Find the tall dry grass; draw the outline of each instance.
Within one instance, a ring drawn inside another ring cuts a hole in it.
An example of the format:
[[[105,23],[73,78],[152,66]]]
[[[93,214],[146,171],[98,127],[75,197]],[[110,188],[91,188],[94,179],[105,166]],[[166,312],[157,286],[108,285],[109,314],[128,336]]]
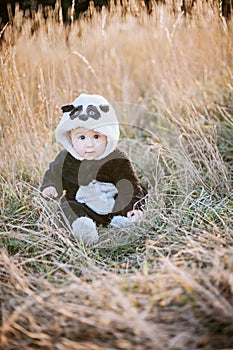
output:
[[[232,91],[233,41],[232,22],[226,24],[215,4],[197,1],[195,10],[191,18],[182,16],[178,5],[153,6],[151,16],[147,14],[142,4],[131,2],[97,13],[93,8],[70,26],[63,25],[58,5],[55,12],[49,11],[47,21],[39,11],[32,21],[17,10],[13,23],[4,29],[1,51],[0,139],[1,145],[1,228],[0,289],[1,315],[0,348],[5,349],[143,349],[229,349],[233,347],[233,281],[232,277],[233,249],[232,155],[233,145]],[[120,112],[122,138],[121,145],[132,158],[140,178],[149,184],[149,195],[144,221],[134,227],[115,230],[100,228],[100,241],[95,247],[86,248],[76,241],[68,230],[57,227],[55,213],[41,197],[37,189],[47,166],[59,150],[53,134],[61,115],[60,106],[71,101],[81,92],[102,94],[116,105]]]

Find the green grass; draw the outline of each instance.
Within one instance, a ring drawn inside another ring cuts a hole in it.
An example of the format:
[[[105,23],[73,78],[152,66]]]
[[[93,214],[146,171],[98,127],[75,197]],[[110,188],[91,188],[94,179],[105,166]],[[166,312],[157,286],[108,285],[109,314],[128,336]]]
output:
[[[185,18],[172,4],[155,6],[151,15],[147,15],[143,7],[130,2],[130,8],[111,5],[111,12],[93,13],[91,19],[87,16],[67,27],[54,20],[54,14],[50,11],[46,22],[38,12],[34,22],[17,11],[13,25],[5,27],[0,56],[1,61],[0,80],[0,142],[1,146],[0,177],[0,349],[36,349],[72,350],[83,349],[152,349],[233,349],[233,228],[232,171],[233,148],[232,83],[232,20],[227,25],[214,5],[198,1],[192,17]],[[91,247],[86,247],[74,238],[69,228],[59,226],[56,209],[59,203],[44,200],[38,190],[45,170],[60,148],[55,142],[54,130],[61,116],[60,107],[72,100],[81,92],[100,93],[113,102],[120,118],[121,134],[120,147],[128,153],[142,182],[148,184],[149,192],[143,221],[135,225],[119,229],[99,227],[99,243]]]

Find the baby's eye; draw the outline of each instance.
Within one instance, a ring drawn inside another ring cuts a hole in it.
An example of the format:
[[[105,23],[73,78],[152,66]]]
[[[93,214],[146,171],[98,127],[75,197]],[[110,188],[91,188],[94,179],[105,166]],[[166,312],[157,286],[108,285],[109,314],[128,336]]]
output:
[[[96,139],[98,139],[100,136],[101,135],[95,134],[94,137]]]
[[[85,138],[84,134],[83,136],[82,134],[79,138],[82,140],[86,139]]]

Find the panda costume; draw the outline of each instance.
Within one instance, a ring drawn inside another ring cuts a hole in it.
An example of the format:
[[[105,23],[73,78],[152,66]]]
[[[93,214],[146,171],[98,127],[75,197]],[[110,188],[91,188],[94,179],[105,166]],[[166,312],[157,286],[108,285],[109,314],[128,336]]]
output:
[[[120,227],[128,224],[135,220],[127,218],[127,213],[134,209],[140,209],[144,203],[144,199],[146,192],[145,188],[140,184],[132,165],[126,154],[117,148],[117,144],[119,139],[119,124],[114,109],[105,98],[99,95],[93,95],[81,94],[73,103],[62,107],[63,115],[61,120],[55,131],[56,139],[64,148],[50,164],[48,169],[45,173],[41,187],[41,191],[50,186],[55,187],[58,197],[61,197],[61,207],[64,213],[71,225],[74,235],[82,239],[85,244],[92,244],[98,241],[98,233],[95,225],[102,225],[106,226],[109,224],[114,227]],[[83,159],[75,150],[71,141],[70,131],[79,127],[95,131],[106,136],[107,140],[106,146],[104,151],[99,157],[92,160]]]

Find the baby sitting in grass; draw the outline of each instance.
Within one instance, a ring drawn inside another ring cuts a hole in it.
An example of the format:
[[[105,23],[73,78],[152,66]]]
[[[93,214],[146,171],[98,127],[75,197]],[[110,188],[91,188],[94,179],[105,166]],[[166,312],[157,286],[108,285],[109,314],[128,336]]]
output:
[[[63,116],[55,132],[56,139],[64,148],[50,165],[44,176],[41,188],[43,196],[47,198],[56,198],[61,197],[61,207],[71,226],[75,236],[82,239],[85,244],[89,245],[98,241],[97,225],[120,227],[139,220],[143,217],[142,206],[146,191],[140,184],[130,161],[125,154],[117,148],[119,137],[119,124],[114,109],[105,98],[99,95],[93,95],[81,94],[73,103],[62,107]]]

